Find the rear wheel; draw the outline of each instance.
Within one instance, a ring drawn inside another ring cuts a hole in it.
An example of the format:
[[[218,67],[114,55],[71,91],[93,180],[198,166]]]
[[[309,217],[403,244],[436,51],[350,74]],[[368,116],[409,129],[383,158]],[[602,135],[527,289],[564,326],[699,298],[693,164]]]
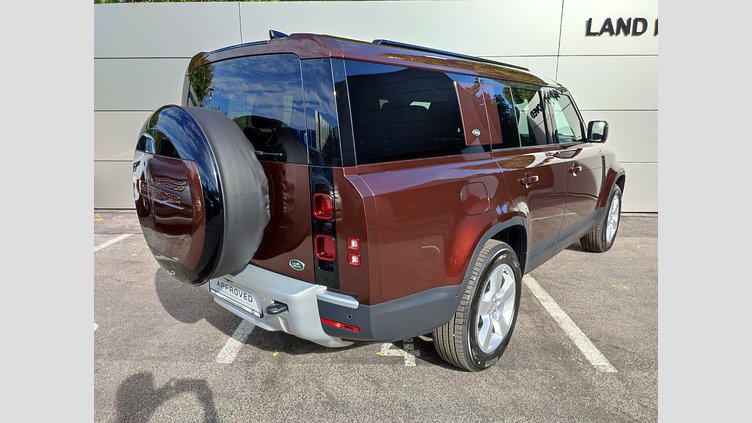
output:
[[[606,216],[604,218],[595,229],[581,238],[580,243],[584,250],[594,252],[603,252],[607,251],[613,246],[618,230],[620,218],[622,192],[618,185],[614,185],[608,205]]]
[[[508,345],[515,324],[518,311],[522,273],[518,259],[513,249],[507,243],[491,240],[486,243],[474,265],[472,273],[457,311],[449,322],[433,330],[433,341],[437,351],[444,360],[458,367],[471,371],[483,370],[496,363]]]

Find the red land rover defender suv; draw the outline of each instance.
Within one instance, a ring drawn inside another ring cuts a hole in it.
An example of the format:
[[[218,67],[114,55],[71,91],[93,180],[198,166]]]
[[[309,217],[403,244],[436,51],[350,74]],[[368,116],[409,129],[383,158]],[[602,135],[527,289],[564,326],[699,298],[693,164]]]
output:
[[[392,341],[431,333],[438,353],[451,364],[473,372],[495,364],[509,343],[517,315],[522,276],[578,240],[587,251],[604,252],[612,246],[618,227],[625,172],[603,145],[609,130],[605,121],[592,121],[586,127],[571,95],[562,85],[537,77],[524,68],[475,57],[386,40],[364,42],[317,34],[284,34],[270,30],[270,40],[242,44],[194,56],[187,69],[182,104],[161,107],[145,122],[137,143],[133,167],[134,201],[145,238],[159,264],[179,282],[204,286],[222,307],[268,331],[280,330],[328,347],[348,346],[352,341]]]

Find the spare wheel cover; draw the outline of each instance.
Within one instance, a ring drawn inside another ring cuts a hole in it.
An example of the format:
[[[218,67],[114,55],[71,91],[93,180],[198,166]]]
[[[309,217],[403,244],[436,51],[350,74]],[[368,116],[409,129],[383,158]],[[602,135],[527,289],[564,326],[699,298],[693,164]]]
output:
[[[141,131],[134,157],[133,170],[133,194],[137,212],[145,239],[156,259],[166,271],[182,282],[198,285],[212,278],[236,272],[246,265],[257,250],[269,220],[269,199],[267,178],[251,144],[236,124],[222,113],[206,109],[170,105],[160,108],[148,118]]]

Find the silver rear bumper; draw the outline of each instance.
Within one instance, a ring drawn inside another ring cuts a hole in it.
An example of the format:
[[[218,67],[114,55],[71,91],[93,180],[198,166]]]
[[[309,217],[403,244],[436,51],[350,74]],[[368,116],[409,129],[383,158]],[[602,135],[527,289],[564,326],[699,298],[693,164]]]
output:
[[[326,292],[326,286],[317,285],[298,280],[249,264],[241,271],[233,275],[227,275],[223,278],[253,294],[260,305],[262,310],[262,316],[257,316],[231,299],[210,289],[210,282],[203,285],[212,295],[217,303],[234,314],[268,331],[282,331],[327,347],[344,347],[353,343],[329,336],[322,329],[320,319],[317,299],[334,302],[344,297],[338,294]],[[264,310],[276,301],[287,305],[287,311],[274,315],[267,314]],[[357,307],[359,302],[350,297],[345,297]]]

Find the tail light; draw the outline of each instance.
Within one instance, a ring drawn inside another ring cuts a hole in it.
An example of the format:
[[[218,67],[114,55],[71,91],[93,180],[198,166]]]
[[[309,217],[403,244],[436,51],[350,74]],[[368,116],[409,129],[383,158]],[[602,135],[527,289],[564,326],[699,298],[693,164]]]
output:
[[[361,265],[361,258],[359,254],[354,253],[350,253],[349,255],[348,253],[348,264],[355,267],[360,267]]]
[[[335,240],[332,236],[319,234],[320,235],[316,235],[315,241],[316,251],[316,255],[320,260],[329,261],[334,261],[336,257],[336,247]]]
[[[336,328],[349,330],[355,332],[360,332],[360,330],[358,326],[351,325],[339,322],[334,321],[321,317],[320,320],[322,323],[336,327]]]
[[[313,196],[313,212],[315,217],[320,220],[330,220],[334,218],[334,202],[332,196],[328,194],[324,193],[315,193]]]

